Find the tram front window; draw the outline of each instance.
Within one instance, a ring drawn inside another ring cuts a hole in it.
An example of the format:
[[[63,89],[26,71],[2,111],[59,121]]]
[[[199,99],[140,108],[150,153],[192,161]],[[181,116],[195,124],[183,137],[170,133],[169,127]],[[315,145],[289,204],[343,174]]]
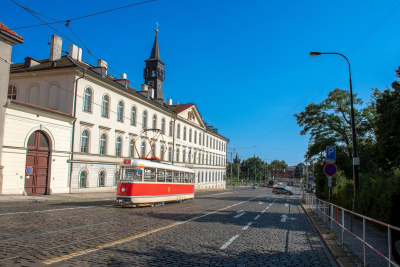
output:
[[[185,183],[190,183],[189,177],[189,173],[185,173]]]
[[[167,169],[166,174],[166,182],[171,183],[172,183],[173,179],[173,175],[172,171],[168,171]]]
[[[122,175],[122,181],[137,182],[142,182],[142,172],[141,170],[133,169],[124,169]]]
[[[156,182],[156,169],[150,168],[145,168],[144,173],[144,182]]]

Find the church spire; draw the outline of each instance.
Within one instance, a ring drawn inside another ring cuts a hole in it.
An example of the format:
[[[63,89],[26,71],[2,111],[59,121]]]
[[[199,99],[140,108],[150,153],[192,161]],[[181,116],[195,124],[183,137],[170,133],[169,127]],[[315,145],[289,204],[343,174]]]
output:
[[[153,46],[149,60],[150,59],[160,59],[160,55],[158,41],[157,34],[158,36],[158,29],[156,29],[156,35]]]

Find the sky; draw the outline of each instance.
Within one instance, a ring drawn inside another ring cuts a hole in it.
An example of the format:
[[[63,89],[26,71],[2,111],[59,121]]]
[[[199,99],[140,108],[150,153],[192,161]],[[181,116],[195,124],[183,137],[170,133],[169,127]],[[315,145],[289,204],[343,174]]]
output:
[[[348,64],[338,55],[308,56],[311,51],[342,53],[347,56],[351,64],[353,91],[366,103],[370,101],[371,88],[385,89],[396,79],[395,70],[400,64],[400,37],[397,26],[400,21],[400,9],[396,1],[345,1],[201,0],[156,0],[150,2],[77,20],[71,21],[70,26],[79,39],[63,24],[52,24],[53,27],[72,40],[80,47],[89,49],[94,56],[104,60],[119,73],[127,73],[129,81],[139,88],[144,82],[143,76],[144,60],[149,58],[154,40],[157,21],[159,30],[158,37],[161,58],[165,65],[164,97],[180,103],[195,103],[206,123],[218,129],[219,133],[228,138],[228,160],[237,153],[243,160],[254,155],[268,162],[275,159],[284,160],[291,166],[304,161],[309,139],[308,135],[300,136],[300,129],[293,115],[301,112],[309,103],[321,103],[334,88],[349,90]],[[60,35],[48,26],[14,29],[43,23],[11,0],[4,0],[2,4],[3,12],[0,21],[23,37],[26,43],[13,47],[12,62],[22,62],[27,55],[37,60],[49,57],[50,49],[48,43],[52,34]],[[91,0],[82,1],[72,0],[65,2],[45,0],[14,0],[19,4],[47,17],[38,16],[46,21],[71,19],[140,2],[124,0],[117,1]],[[84,51],[83,58],[94,65],[97,60]],[[65,51],[72,42],[61,36]]]

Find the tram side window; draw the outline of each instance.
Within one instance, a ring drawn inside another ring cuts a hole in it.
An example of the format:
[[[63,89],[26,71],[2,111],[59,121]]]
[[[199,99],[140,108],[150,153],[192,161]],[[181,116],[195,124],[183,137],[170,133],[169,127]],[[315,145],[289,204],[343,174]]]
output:
[[[172,183],[173,179],[173,175],[172,171],[168,171],[167,169],[166,174],[166,182],[171,183]]]
[[[189,173],[185,173],[185,183],[190,183]]]
[[[195,181],[195,174],[191,173],[190,176],[190,183],[194,183]]]
[[[179,183],[179,179],[180,175],[179,171],[175,171],[173,172],[174,178],[173,182],[175,183]]]
[[[152,168],[145,168],[144,171],[144,182],[156,182],[156,169]]]
[[[165,169],[157,169],[157,182],[165,182]]]
[[[142,172],[141,170],[131,169],[125,169],[122,175],[123,175],[122,180],[133,181],[137,182],[141,182],[142,180]]]
[[[185,173],[184,172],[180,172],[180,183],[184,183],[185,182],[184,179],[185,181],[184,175],[185,177]]]

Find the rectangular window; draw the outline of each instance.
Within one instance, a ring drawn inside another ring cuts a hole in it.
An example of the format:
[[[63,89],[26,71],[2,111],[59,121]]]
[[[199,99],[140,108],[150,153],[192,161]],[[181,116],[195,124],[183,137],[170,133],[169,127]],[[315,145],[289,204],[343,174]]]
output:
[[[173,172],[168,170],[166,172],[166,182],[168,183],[172,183],[173,177]]]
[[[195,174],[191,173],[190,176],[190,182],[193,183],[195,182]]]
[[[180,172],[180,183],[184,183],[185,181],[185,173],[184,172]]]
[[[157,182],[165,182],[165,170],[163,169],[157,169]]]
[[[122,174],[122,176],[121,180],[130,181],[138,182],[142,182],[142,170],[132,169],[125,169]]]
[[[175,171],[173,172],[174,178],[173,182],[175,183],[179,183],[179,178],[180,176],[179,171]]]
[[[185,183],[190,183],[190,179],[189,176],[190,174],[189,173],[185,173]]]
[[[145,168],[144,171],[144,177],[143,181],[146,182],[156,182],[156,169],[154,168]]]

